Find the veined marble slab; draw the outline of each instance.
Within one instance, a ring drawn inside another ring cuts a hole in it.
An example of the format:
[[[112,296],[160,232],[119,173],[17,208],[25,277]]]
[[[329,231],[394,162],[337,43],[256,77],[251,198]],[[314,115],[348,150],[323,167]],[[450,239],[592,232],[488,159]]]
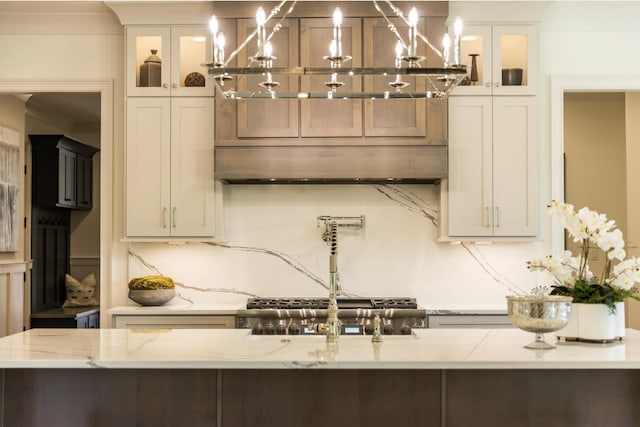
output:
[[[323,336],[253,336],[243,329],[152,329],[138,330],[116,329],[33,329],[0,339],[0,368],[64,368],[251,369],[539,369],[640,369],[640,330],[627,330],[624,341],[605,344],[558,342],[555,349],[540,351],[526,349],[522,347],[533,340],[533,334],[514,329],[432,329],[415,330],[410,336],[386,336],[381,344],[373,344],[369,336],[343,336],[336,347],[328,346]],[[546,340],[552,341],[556,338],[549,333]]]
[[[158,306],[120,306],[109,309],[108,313],[112,315],[236,315],[237,310],[244,308],[246,304],[224,304],[208,305],[186,304],[170,304]]]

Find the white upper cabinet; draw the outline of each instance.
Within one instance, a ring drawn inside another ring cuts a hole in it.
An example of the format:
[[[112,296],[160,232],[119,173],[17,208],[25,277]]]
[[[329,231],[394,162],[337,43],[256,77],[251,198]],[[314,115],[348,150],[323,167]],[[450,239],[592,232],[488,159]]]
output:
[[[215,92],[214,82],[209,78],[207,68],[201,65],[211,61],[211,38],[207,26],[126,26],[127,49],[126,64],[127,96],[213,96]]]
[[[448,190],[448,230],[443,230],[449,237],[458,239],[483,237],[487,238],[520,237],[532,237],[537,234],[538,202],[538,180],[536,98],[531,96],[513,97],[450,97],[449,102],[449,167]]]
[[[503,25],[486,25],[484,26],[468,26],[464,28],[461,44],[461,63],[467,66],[467,80],[453,91],[452,95],[535,95],[537,88],[537,28],[532,25],[507,26]],[[474,58],[476,63],[475,68],[473,64]],[[472,74],[472,69],[478,73]]]
[[[214,98],[129,97],[127,103],[126,186],[126,233],[128,238],[187,237],[214,238],[216,220],[213,177],[214,149],[213,132]]]

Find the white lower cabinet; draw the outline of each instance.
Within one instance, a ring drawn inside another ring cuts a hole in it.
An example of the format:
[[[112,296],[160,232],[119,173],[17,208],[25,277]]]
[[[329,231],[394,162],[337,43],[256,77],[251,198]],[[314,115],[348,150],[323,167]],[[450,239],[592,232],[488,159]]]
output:
[[[478,237],[492,238],[507,237],[532,237],[537,234],[538,202],[538,156],[536,98],[532,96],[461,96],[449,98],[449,167],[448,190],[448,236],[453,238]]]
[[[126,166],[126,234],[128,238],[153,237],[214,237],[215,226],[214,171],[214,98],[129,97],[127,101]]]
[[[235,326],[235,316],[213,315],[113,315],[113,327],[120,329],[156,329],[160,328],[183,329],[233,329]]]

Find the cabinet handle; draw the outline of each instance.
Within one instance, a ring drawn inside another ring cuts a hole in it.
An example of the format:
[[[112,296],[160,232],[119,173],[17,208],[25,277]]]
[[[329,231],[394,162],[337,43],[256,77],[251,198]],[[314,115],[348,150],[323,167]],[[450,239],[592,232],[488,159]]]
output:
[[[171,87],[174,89],[177,89],[179,87],[177,83],[172,83]]]
[[[501,218],[501,214],[500,207],[495,207],[496,213],[496,223],[495,227],[500,227]]]
[[[176,228],[176,207],[173,207],[172,210],[172,227],[175,228]]]
[[[167,227],[166,222],[167,208],[165,207],[163,207],[162,220],[162,227],[165,228]]]
[[[490,221],[490,209],[487,205],[487,207],[485,207],[485,227],[489,227],[491,226]]]
[[[163,88],[167,89],[168,88],[168,84],[167,83],[163,83],[162,86]]]
[[[496,82],[495,85],[495,87],[500,87],[501,86],[501,82]]]
[[[488,88],[491,87],[491,82],[488,82],[484,83],[484,86]]]

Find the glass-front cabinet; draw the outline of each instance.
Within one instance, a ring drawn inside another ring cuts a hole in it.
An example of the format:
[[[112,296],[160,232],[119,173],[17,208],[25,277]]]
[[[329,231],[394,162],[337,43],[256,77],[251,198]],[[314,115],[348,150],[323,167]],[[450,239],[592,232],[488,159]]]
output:
[[[454,90],[453,95],[535,95],[537,87],[537,35],[535,26],[521,25],[517,26],[495,25],[486,25],[482,26],[466,26],[463,31],[460,44],[460,62],[467,66],[467,77],[460,86]]]
[[[211,61],[211,40],[209,32],[206,26],[128,26],[126,30],[127,44],[127,60],[126,64],[127,80],[127,96],[213,96],[215,91],[214,83],[208,76],[208,69],[201,64]]]

